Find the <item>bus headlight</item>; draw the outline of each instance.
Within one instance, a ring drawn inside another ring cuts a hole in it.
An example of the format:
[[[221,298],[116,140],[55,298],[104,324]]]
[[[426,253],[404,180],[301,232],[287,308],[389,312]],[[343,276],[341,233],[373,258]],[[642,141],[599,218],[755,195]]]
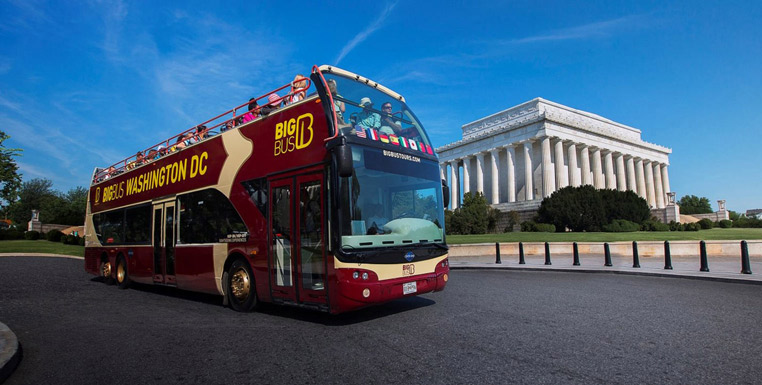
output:
[[[362,275],[362,279],[364,280],[368,280],[369,276],[367,272],[363,272]]]
[[[359,273],[360,272],[357,271],[353,272],[353,276],[352,274],[353,279],[358,279],[359,277]]]

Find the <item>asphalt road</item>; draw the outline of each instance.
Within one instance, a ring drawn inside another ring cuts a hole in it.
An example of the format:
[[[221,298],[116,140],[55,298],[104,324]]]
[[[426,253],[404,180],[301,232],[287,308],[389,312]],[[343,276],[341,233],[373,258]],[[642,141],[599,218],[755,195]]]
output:
[[[0,319],[15,331],[23,348],[23,360],[5,384],[201,383],[208,384],[278,383],[287,384],[368,383],[452,384],[457,383],[585,383],[674,383],[697,384],[761,383],[762,379],[762,286],[642,276],[522,271],[452,271],[448,289],[336,317],[293,308],[269,306],[257,313],[241,314],[221,306],[221,298],[143,286],[125,291],[107,286],[83,271],[82,261],[69,259],[0,257]]]

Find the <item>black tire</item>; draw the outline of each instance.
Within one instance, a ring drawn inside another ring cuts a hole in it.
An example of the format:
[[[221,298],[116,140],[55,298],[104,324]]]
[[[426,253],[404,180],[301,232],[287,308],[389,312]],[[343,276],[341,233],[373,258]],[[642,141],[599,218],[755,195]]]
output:
[[[119,289],[126,289],[130,286],[131,282],[128,272],[128,267],[125,260],[121,255],[117,260],[116,275],[116,284]]]
[[[227,271],[227,278],[225,284],[225,294],[228,298],[229,303],[232,309],[241,312],[249,312],[255,309],[258,301],[252,271],[248,263],[245,259],[239,257],[231,264]]]

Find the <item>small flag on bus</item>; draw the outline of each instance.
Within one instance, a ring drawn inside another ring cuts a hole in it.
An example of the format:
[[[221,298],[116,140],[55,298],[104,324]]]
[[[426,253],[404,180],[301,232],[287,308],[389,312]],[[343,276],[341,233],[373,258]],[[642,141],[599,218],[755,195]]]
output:
[[[390,143],[389,138],[386,134],[381,133],[379,136],[379,138],[382,142],[386,143]]]
[[[368,128],[370,129],[368,129],[370,137],[370,138],[375,141],[377,141],[379,140],[378,133],[375,129]]]
[[[417,150],[418,148],[416,142],[414,140],[410,139],[409,141],[410,147],[413,150]]]
[[[358,125],[355,126],[356,136],[363,138],[367,138],[365,130],[362,126]]]
[[[400,145],[399,140],[399,138],[395,135],[390,133],[389,138],[392,144],[399,146]]]

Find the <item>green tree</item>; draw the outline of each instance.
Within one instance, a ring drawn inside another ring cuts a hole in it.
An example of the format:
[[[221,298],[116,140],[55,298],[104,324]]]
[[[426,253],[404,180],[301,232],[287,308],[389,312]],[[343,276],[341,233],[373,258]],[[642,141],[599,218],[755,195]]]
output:
[[[489,206],[486,199],[482,193],[478,192],[476,193],[466,193],[463,197],[463,204],[451,214],[449,220],[450,222],[447,228],[448,233],[473,234],[485,234],[490,228],[490,223],[493,228],[496,222],[496,211]]]
[[[18,197],[19,189],[21,185],[21,176],[18,172],[18,167],[15,161],[14,157],[19,156],[22,149],[6,148],[3,142],[11,137],[4,132],[0,130],[0,209],[5,218],[9,215],[8,209],[10,205],[14,203]]]
[[[52,189],[52,181],[46,179],[36,178],[22,183],[18,195],[19,199],[9,207],[9,216],[12,221],[17,224],[26,224],[31,218],[32,210],[40,210],[40,217],[43,222],[52,223],[53,216],[58,209],[58,198]]]
[[[599,231],[607,222],[606,212],[601,195],[595,188],[589,185],[577,187],[570,186],[558,190],[542,201],[538,213],[538,222],[554,224],[557,231],[564,231],[567,227],[573,231]]]
[[[697,214],[712,213],[713,211],[710,204],[709,199],[705,197],[698,197],[694,195],[685,195],[677,202],[680,207],[680,213],[689,215],[692,214]]]

